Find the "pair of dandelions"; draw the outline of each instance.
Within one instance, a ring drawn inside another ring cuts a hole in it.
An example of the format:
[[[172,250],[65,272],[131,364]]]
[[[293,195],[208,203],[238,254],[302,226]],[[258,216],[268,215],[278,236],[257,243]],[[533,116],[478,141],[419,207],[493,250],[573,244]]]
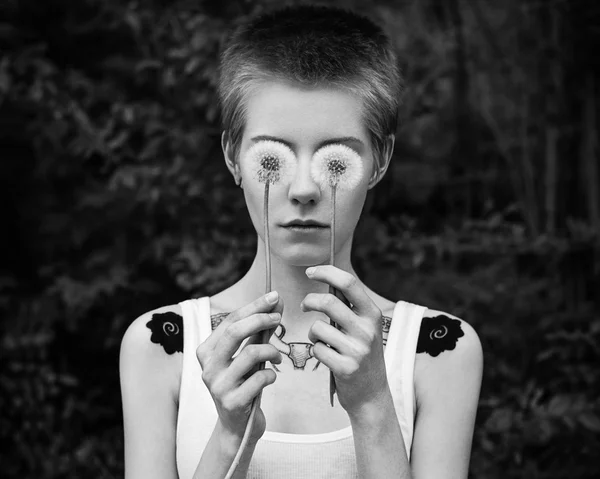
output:
[[[336,194],[339,189],[349,190],[359,185],[363,172],[363,163],[359,154],[344,144],[335,143],[321,148],[316,152],[311,165],[311,175],[314,181],[322,187],[331,187],[330,232],[330,264],[335,265]],[[248,151],[245,159],[253,170],[258,181],[264,184],[264,227],[266,270],[266,292],[271,292],[271,276],[269,222],[268,216],[269,190],[270,185],[290,179],[294,172],[296,164],[294,153],[289,147],[282,143],[274,141],[261,141],[252,146]],[[330,375],[330,400],[333,407],[333,396],[335,392],[335,380],[332,372]],[[334,288],[330,285],[329,292],[348,304],[347,300]],[[264,332],[262,343],[268,342],[268,332]],[[330,318],[330,324],[339,329],[338,325]],[[264,369],[264,363],[260,363],[260,369]]]
[[[330,264],[335,266],[335,221],[336,193],[338,189],[350,190],[358,186],[363,174],[363,163],[359,154],[345,145],[335,143],[319,149],[312,160],[311,173],[312,179],[322,187],[331,187],[330,233]],[[266,268],[266,293],[271,292],[271,271],[269,225],[269,189],[271,185],[289,180],[293,176],[296,164],[295,154],[286,144],[274,141],[267,140],[256,143],[246,153],[243,161],[247,162],[253,170],[258,181],[264,184],[264,233]],[[247,444],[257,410],[260,404],[262,390],[253,400],[250,414],[244,435],[240,446],[226,477],[228,479],[232,477],[239,463],[243,452]],[[332,372],[330,372],[330,402],[333,407],[333,398],[335,391],[335,380]],[[347,299],[330,285],[329,291],[349,306]],[[269,330],[262,332],[261,343],[266,344],[269,339]],[[265,362],[260,362],[258,370],[264,370]],[[339,329],[338,325],[330,318],[330,324]]]

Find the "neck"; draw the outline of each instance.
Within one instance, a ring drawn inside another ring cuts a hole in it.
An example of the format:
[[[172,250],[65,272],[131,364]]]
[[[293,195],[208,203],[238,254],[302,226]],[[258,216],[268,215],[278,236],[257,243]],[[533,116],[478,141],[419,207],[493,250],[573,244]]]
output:
[[[279,257],[271,252],[271,289],[278,292],[283,301],[284,307],[282,322],[285,326],[288,333],[294,336],[305,337],[311,324],[318,318],[328,322],[328,318],[320,312],[302,312],[299,305],[308,293],[327,293],[330,285],[309,279],[304,272],[311,265],[299,266],[286,263]],[[234,287],[248,303],[266,293],[266,262],[264,241],[259,237],[257,243],[257,251],[253,262],[249,270]],[[350,260],[350,254],[352,243],[351,237],[335,254],[335,266],[356,276]],[[327,260],[318,264],[329,264],[329,258]]]

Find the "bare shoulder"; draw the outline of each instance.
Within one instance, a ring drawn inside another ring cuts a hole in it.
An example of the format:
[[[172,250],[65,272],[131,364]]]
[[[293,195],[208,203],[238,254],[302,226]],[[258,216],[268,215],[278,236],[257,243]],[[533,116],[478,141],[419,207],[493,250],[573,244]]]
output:
[[[179,383],[183,360],[183,321],[181,308],[177,305],[170,305],[153,310],[141,315],[130,324],[121,341],[119,372],[120,376],[123,413],[125,463],[127,465],[127,477],[177,477],[176,464],[176,439]]]
[[[450,384],[457,385],[469,383],[480,384],[483,366],[483,353],[480,340],[475,330],[469,323],[446,312],[427,309],[422,321],[417,344],[415,367],[415,387],[418,401],[428,394],[436,394],[440,389]]]
[[[177,403],[183,359],[183,340],[184,336],[182,310],[178,303],[158,308],[143,314],[134,320],[129,326],[124,335],[121,343],[120,360],[122,381],[124,375],[137,375],[139,380],[147,379],[159,383],[168,388],[174,399]]]

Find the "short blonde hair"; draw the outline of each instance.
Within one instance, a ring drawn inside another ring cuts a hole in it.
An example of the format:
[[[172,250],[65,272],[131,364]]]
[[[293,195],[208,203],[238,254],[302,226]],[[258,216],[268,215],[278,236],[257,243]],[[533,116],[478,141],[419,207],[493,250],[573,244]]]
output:
[[[348,10],[320,5],[301,5],[287,7],[260,15],[235,30],[226,44],[220,56],[218,93],[221,113],[221,126],[226,132],[231,143],[234,156],[237,160],[245,125],[248,99],[256,88],[269,81],[278,81],[309,89],[322,87],[337,88],[351,92],[363,100],[364,121],[372,143],[376,162],[381,161],[385,138],[396,131],[400,97],[403,87],[396,56],[389,38],[378,25],[368,18]]]

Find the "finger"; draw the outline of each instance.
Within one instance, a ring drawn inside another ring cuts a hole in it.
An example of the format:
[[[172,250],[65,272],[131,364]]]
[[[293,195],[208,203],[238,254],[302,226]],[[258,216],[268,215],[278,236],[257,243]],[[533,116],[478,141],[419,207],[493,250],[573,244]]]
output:
[[[330,294],[312,293],[308,293],[301,304],[302,311],[316,311],[324,313],[333,321],[339,325],[342,329],[350,334],[355,334],[359,331],[358,324],[359,317],[335,296]]]
[[[341,291],[348,300],[352,303],[354,311],[360,316],[376,319],[380,316],[381,312],[359,283],[358,279],[353,275],[334,266],[330,265],[321,265],[307,270],[307,276],[314,280],[326,283]]]
[[[308,331],[308,337],[311,342],[316,343],[320,341],[327,344],[339,353],[343,355],[350,355],[354,353],[354,349],[352,345],[352,339],[341,331],[321,320],[316,320]]]
[[[277,312],[282,313],[283,309],[283,302],[277,293],[276,291],[274,296],[269,298],[267,293],[254,301],[228,314],[214,331],[207,339],[204,343],[203,350],[212,352],[220,341],[223,331],[231,324],[237,322],[254,314],[262,313]]]
[[[245,315],[256,314],[255,312],[275,312],[283,314],[283,300],[275,290],[264,295],[248,305],[245,306],[236,311],[231,320],[233,322],[237,321]],[[265,344],[269,343],[269,339],[273,332],[265,330],[259,336],[257,342]]]
[[[277,308],[277,312],[282,313],[283,309],[283,304],[277,292],[273,291],[258,298],[252,302],[232,312],[223,322],[234,323],[254,314],[274,312]]]
[[[280,325],[281,318],[278,324],[271,328],[263,330],[256,334],[250,336],[241,346],[241,351],[246,345],[257,344],[262,344],[266,345],[270,343],[270,339],[277,329]],[[254,368],[252,372],[259,370],[265,369],[265,361],[261,362]],[[277,304],[274,310],[278,310],[282,311],[283,307],[283,303],[280,297],[278,304]],[[280,314],[275,311],[269,314]]]
[[[242,344],[242,348],[247,344],[269,344],[271,337],[275,334],[278,327],[281,326],[281,321],[273,327],[268,329],[263,330],[256,334],[250,336],[245,343]],[[275,310],[268,314],[281,314],[283,307],[283,302],[281,297],[274,309]]]
[[[342,301],[342,303],[352,310],[353,308],[350,302],[341,291],[334,287],[330,285],[328,293],[332,294]]]
[[[258,313],[226,325],[223,330],[218,343],[215,347],[212,354],[216,364],[229,365],[232,358],[241,345],[243,341],[263,331],[273,330],[280,324],[281,316],[279,313]]]
[[[265,387],[275,382],[277,375],[273,369],[267,368],[267,369],[256,371],[237,388],[236,392],[236,396],[240,398],[240,402],[244,404],[249,403]]]
[[[280,364],[282,361],[282,356],[275,346],[270,344],[251,344],[245,346],[240,354],[236,356],[229,367],[231,378],[236,386],[240,384],[249,375],[248,373],[258,369],[259,364],[269,361],[273,364]]]
[[[332,371],[337,377],[345,375],[346,371],[351,369],[351,362],[350,360],[322,342],[319,341],[314,344],[312,352],[314,357],[321,362]]]

